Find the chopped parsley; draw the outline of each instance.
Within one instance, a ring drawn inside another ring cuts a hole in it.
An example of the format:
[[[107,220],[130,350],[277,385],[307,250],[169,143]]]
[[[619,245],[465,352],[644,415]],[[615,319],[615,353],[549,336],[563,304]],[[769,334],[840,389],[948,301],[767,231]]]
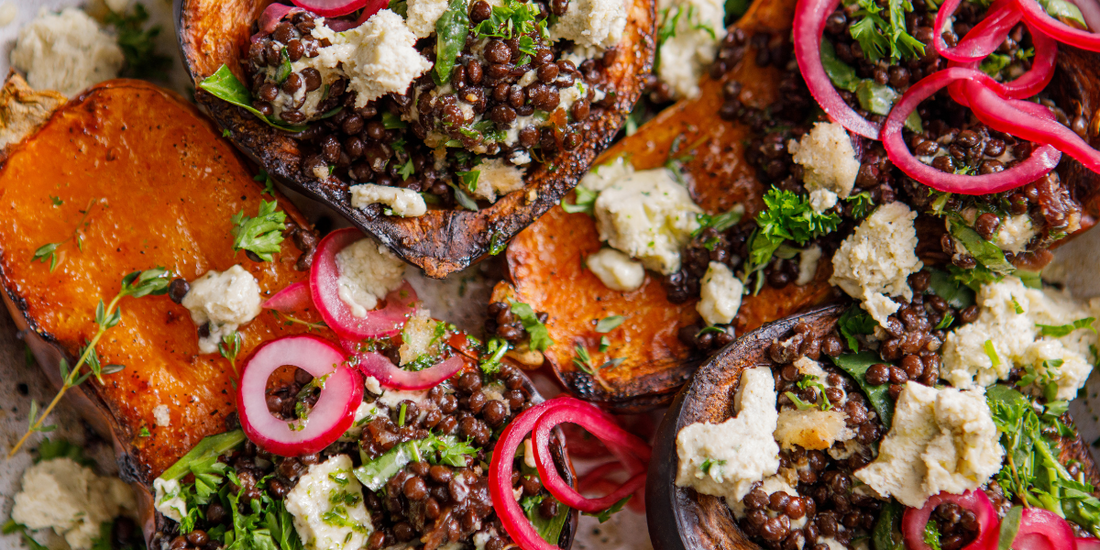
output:
[[[509,300],[511,312],[518,317],[521,323],[529,336],[529,347],[534,350],[545,352],[548,347],[554,344],[544,323],[539,320],[537,315],[531,306],[525,303]]]
[[[596,199],[598,198],[598,192],[593,191],[582,185],[578,185],[574,190],[575,194],[575,199],[573,204],[567,203],[564,198],[560,202],[562,209],[567,213],[592,213]]]
[[[233,249],[250,251],[264,261],[272,261],[272,255],[280,250],[280,245],[284,239],[283,234],[285,227],[286,213],[282,211],[277,211],[277,202],[262,200],[256,217],[245,216],[243,210],[234,215],[231,219],[234,226],[231,232],[234,237]]]
[[[759,272],[769,263],[773,255],[789,240],[803,246],[810,240],[835,231],[840,222],[840,216],[832,212],[816,213],[810,205],[808,198],[789,191],[772,188],[762,197],[766,208],[759,213],[755,221],[758,226],[751,239],[748,264],[743,279],[747,281],[751,274]],[[763,285],[763,277],[758,277],[757,290]]]
[[[1050,336],[1058,338],[1063,337],[1079,329],[1087,329],[1092,330],[1095,334],[1096,330],[1093,324],[1096,320],[1094,317],[1085,317],[1087,318],[1078,319],[1069,324],[1061,325],[1054,325],[1036,324],[1036,327],[1040,329],[1040,333],[1044,336]]]
[[[525,35],[531,34],[537,30],[541,36],[548,37],[545,20],[539,18],[540,12],[536,4],[515,0],[506,0],[503,5],[493,7],[490,17],[477,25],[473,30],[476,37],[492,37],[504,39],[512,39],[516,34]],[[528,51],[533,47],[528,36],[527,44],[520,44],[521,48],[526,45]],[[532,54],[530,50],[525,53]]]
[[[906,14],[913,11],[912,3],[908,0],[888,0],[886,11],[873,0],[855,0],[859,8],[852,17],[853,21],[849,28],[850,34],[859,44],[862,51],[868,60],[875,62],[888,57],[892,62],[902,59],[913,59],[924,55],[925,45],[915,38],[907,31],[905,22]]]
[[[622,315],[614,315],[601,319],[597,322],[595,330],[599,333],[608,333],[621,325],[625,319]]]

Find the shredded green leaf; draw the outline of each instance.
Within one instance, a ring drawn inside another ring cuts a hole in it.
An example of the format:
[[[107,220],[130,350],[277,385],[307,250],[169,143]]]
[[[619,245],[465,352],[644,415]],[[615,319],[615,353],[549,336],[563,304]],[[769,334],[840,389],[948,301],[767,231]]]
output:
[[[277,202],[262,200],[256,217],[245,216],[243,210],[234,215],[231,220],[235,227],[231,231],[234,238],[233,249],[251,251],[258,257],[265,261],[272,261],[272,255],[280,250],[280,245],[284,239],[283,234],[285,227],[286,213],[282,211],[277,211]]]

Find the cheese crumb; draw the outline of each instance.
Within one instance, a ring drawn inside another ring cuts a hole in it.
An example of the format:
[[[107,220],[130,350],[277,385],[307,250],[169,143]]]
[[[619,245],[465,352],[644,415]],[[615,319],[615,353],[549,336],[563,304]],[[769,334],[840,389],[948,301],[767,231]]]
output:
[[[338,34],[322,24],[318,24],[311,33],[318,39],[328,39],[331,45],[318,50],[319,63],[327,67],[340,66],[349,79],[348,87],[357,93],[355,108],[360,108],[388,93],[404,94],[413,80],[431,69],[434,64],[419,54],[415,47],[417,37],[409,28],[402,17],[389,9],[381,9],[361,25]]]
[[[694,98],[700,94],[699,81],[714,60],[718,43],[726,36],[724,2],[717,0],[658,0],[657,13],[663,14],[665,25],[671,27],[671,22],[676,21],[674,33],[662,42],[658,51],[657,73],[660,80],[669,85],[675,98]]]
[[[676,439],[679,464],[676,485],[682,487],[692,487],[700,493],[727,498],[727,503],[741,501],[753,484],[775,474],[779,467],[779,448],[773,436],[777,425],[776,394],[772,372],[769,367],[756,367],[743,371],[739,388],[734,398],[734,408],[738,411],[737,416],[719,424],[704,422],[689,425],[680,431]]]
[[[438,341],[435,335],[436,327],[441,323],[431,317],[431,312],[426,309],[418,309],[413,316],[409,318],[402,330],[402,343],[399,349],[400,364],[405,365],[426,354],[434,354],[438,352]]]
[[[43,7],[35,20],[20,29],[16,43],[10,58],[12,66],[24,72],[31,87],[42,90],[56,90],[67,96],[74,96],[89,86],[116,77],[124,64],[124,56],[114,37],[101,29],[94,19],[78,8],[69,7],[56,14]]]
[[[847,132],[842,125],[835,123],[823,123],[819,122],[798,141],[788,140],[788,149],[794,162],[802,166],[804,170],[804,186],[811,195],[811,205],[816,212],[821,212],[835,205],[838,198],[847,198],[851,192],[858,174],[860,163]]]
[[[190,312],[191,317],[196,326],[208,325],[208,336],[199,339],[199,351],[204,354],[217,352],[223,337],[233,333],[240,326],[254,319],[262,310],[262,302],[259,285],[255,277],[239,265],[235,265],[223,272],[211,270],[190,283],[190,289],[181,302]]]
[[[171,419],[169,406],[161,404],[154,407],[153,411],[154,419],[157,425],[161,427],[166,427],[170,425]]]
[[[709,325],[728,324],[735,318],[740,307],[744,290],[743,283],[735,277],[729,267],[725,263],[711,261],[701,283],[700,300],[696,305],[696,310]]]
[[[153,481],[154,491],[154,505],[156,510],[167,518],[179,522],[188,512],[187,505],[185,500],[182,495],[181,485],[177,479],[168,480],[158,477]]]
[[[405,263],[385,246],[370,237],[366,237],[349,245],[335,255],[339,276],[337,280],[340,298],[350,309],[353,316],[361,318],[366,317],[367,312],[376,308],[379,300],[401,285],[404,277]]]
[[[406,24],[411,32],[418,38],[425,38],[436,32],[436,23],[447,9],[449,4],[447,0],[407,0]]]
[[[524,187],[524,171],[514,166],[506,164],[499,158],[484,160],[472,170],[478,171],[478,177],[473,194],[477,197],[484,199],[490,202],[494,202],[498,195],[501,196]]]
[[[1026,246],[1036,234],[1030,216],[1025,213],[1003,219],[994,238],[994,243],[1002,250],[1018,254],[1026,250]]]
[[[602,50],[616,45],[622,38],[627,22],[626,6],[622,0],[572,0],[565,14],[559,18],[549,29],[551,39],[555,42],[562,39],[569,40],[582,47],[592,47]]]
[[[98,476],[92,469],[80,465],[71,459],[65,457],[40,462],[30,467],[23,475],[21,491],[15,495],[11,516],[12,520],[34,530],[51,528],[75,550],[89,549],[100,534],[100,525],[122,514],[136,518],[136,502],[130,488],[118,478]]]
[[[883,497],[893,497],[906,506],[921,509],[929,497],[942,492],[960,494],[979,487],[1000,470],[1003,454],[998,433],[982,390],[961,391],[955,388],[934,389],[911,381],[906,384],[897,401],[891,429],[881,443],[878,456],[871,464],[854,472],[854,476],[868,485]]]
[[[796,445],[808,450],[822,450],[827,449],[837,442],[849,439],[854,435],[851,430],[846,427],[846,414],[837,410],[824,411],[814,408],[803,410],[784,410],[779,412],[775,438],[784,449],[790,449]]]
[[[823,254],[822,249],[816,244],[802,250],[799,255],[799,273],[795,283],[800,286],[802,286],[812,282],[817,273],[818,265]]]
[[[676,182],[671,171],[665,168],[632,172],[602,190],[595,202],[594,211],[600,238],[613,247],[641,261],[645,267],[666,275],[680,270],[681,251],[690,239],[693,231],[699,227],[696,215],[703,211],[695,204],[687,190]]]
[[[1068,294],[1051,289],[1034,289],[1025,287],[1019,278],[1011,276],[1000,281],[983,285],[977,295],[976,302],[980,307],[978,319],[949,333],[945,339],[943,351],[943,377],[958,388],[990,385],[1000,379],[1006,379],[1014,367],[1023,368],[1034,367],[1039,377],[1028,390],[1041,395],[1040,385],[1052,383],[1057,386],[1056,400],[1072,400],[1084,385],[1092,369],[1092,347],[1098,343],[1097,335],[1086,327],[1073,330],[1063,337],[1043,336],[1039,325],[1064,326],[1089,317],[1097,317],[1097,313],[1075,302]]]
[[[898,310],[900,306],[888,296],[901,296],[908,300],[912,298],[912,291],[908,284],[908,276],[920,270],[923,265],[915,253],[917,238],[913,222],[917,215],[901,202],[893,202],[881,206],[858,226],[854,233],[845,239],[833,258],[833,273],[829,282],[845,291],[848,295],[861,301],[861,306],[882,326],[887,325],[887,318]]]
[[[418,193],[409,189],[373,184],[352,185],[349,189],[352,207],[362,209],[374,204],[382,204],[389,208],[393,214],[402,217],[417,217],[422,216],[427,212],[426,204],[422,196]]]
[[[586,258],[585,264],[588,268],[607,288],[623,292],[633,291],[641,287],[645,279],[645,270],[643,265],[619,251],[612,248],[604,248]]]
[[[361,485],[352,472],[353,464],[348,455],[340,454],[310,468],[287,495],[284,501],[286,509],[292,516],[295,529],[305,548],[336,550],[351,550],[365,547],[373,526],[363,501]]]

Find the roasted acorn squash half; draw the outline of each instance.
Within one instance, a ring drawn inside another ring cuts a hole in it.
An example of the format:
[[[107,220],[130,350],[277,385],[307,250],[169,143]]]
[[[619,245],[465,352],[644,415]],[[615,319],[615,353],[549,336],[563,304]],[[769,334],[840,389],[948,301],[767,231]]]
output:
[[[279,181],[333,208],[361,229],[377,237],[407,261],[421,267],[428,276],[441,278],[501,249],[507,241],[560,201],[610,143],[640,96],[645,76],[649,71],[654,57],[654,3],[646,0],[628,1],[627,24],[620,43],[614,47],[615,61],[601,71],[598,86],[614,94],[614,101],[599,114],[590,115],[580,146],[571,151],[562,151],[527,170],[524,187],[497,200],[494,204],[475,212],[461,208],[429,209],[426,215],[408,219],[384,215],[379,208],[364,210],[351,207],[348,188],[349,183],[331,175],[323,181],[301,176],[299,144],[288,134],[267,125],[249,113],[198,89],[195,98],[229,134],[235,145]],[[178,36],[185,64],[196,85],[225,65],[244,82],[243,56],[247,54],[252,26],[270,0],[176,0]]]
[[[545,358],[570,393],[618,410],[637,410],[668,402],[705,356],[679,340],[678,329],[701,322],[693,301],[672,304],[660,276],[648,271],[642,287],[629,293],[609,289],[585,267],[582,260],[602,247],[593,217],[583,213],[566,213],[559,205],[515,238],[507,252],[508,275],[494,290],[493,301],[517,300],[549,314],[548,329],[556,344],[546,351]],[[730,31],[741,30],[747,38],[743,56],[719,79],[703,76],[700,97],[678,102],[603,153],[595,166],[626,156],[638,171],[667,165],[678,144],[694,144],[692,156],[680,164],[692,198],[707,214],[718,215],[743,202],[746,217],[753,217],[763,208],[762,198],[771,186],[761,182],[753,165],[746,160],[747,144],[754,131],[745,123],[719,118],[726,83],[740,83],[740,99],[746,106],[765,109],[780,97],[781,71],[774,66],[757,66],[758,43],[768,45],[790,33],[795,0],[756,1]],[[732,324],[738,335],[842,295],[827,283],[833,269],[828,253],[819,261],[814,279],[804,285],[789,284],[781,288],[764,287],[758,294],[746,295]],[[1088,137],[1094,145],[1100,142],[1100,86],[1092,68],[1100,59],[1099,55],[1064,46],[1059,52],[1058,68],[1048,93],[1069,111],[1091,114]],[[1065,155],[1057,171],[1083,209],[1078,234],[1095,224],[1100,212],[1100,177]],[[918,254],[929,265],[951,261],[939,242],[945,231],[943,220],[921,215],[917,220]],[[576,345],[586,346],[595,366],[617,357],[626,358],[597,380],[574,363]],[[595,332],[596,321],[617,314],[626,318],[622,325],[607,335]],[[596,349],[603,335],[611,341],[605,353]],[[1037,260],[1049,262],[1049,252]],[[752,41],[757,34],[768,40]]]
[[[730,418],[733,408],[734,391],[744,370],[772,364],[768,352],[773,343],[793,336],[795,324],[809,325],[811,334],[820,336],[832,332],[847,306],[835,305],[817,309],[769,323],[741,337],[701,365],[693,378],[676,396],[658,428],[646,487],[646,504],[648,513],[671,514],[669,521],[649,522],[649,531],[655,550],[703,550],[712,548],[749,549],[761,548],[741,529],[724,499],[697,493],[694,489],[677,486],[675,482],[679,463],[676,439],[681,429],[698,422],[720,423]],[[1082,441],[1067,412],[1060,420],[1078,434],[1072,437],[1058,436],[1056,442],[1058,460],[1064,464],[1076,462],[1085,481],[1096,486],[1100,481],[1100,472],[1090,453],[1088,444]],[[820,361],[829,363],[823,355]]]
[[[254,212],[267,196],[242,157],[205,116],[175,94],[141,81],[115,80],[91,88],[70,102],[54,92],[34,92],[17,76],[11,76],[0,93],[0,131],[4,145],[0,162],[0,196],[9,213],[0,223],[0,279],[4,303],[52,383],[60,387],[59,361],[71,364],[95,329],[96,303],[115,295],[125,274],[161,265],[189,281],[211,269],[224,270],[239,263],[257,279],[265,298],[292,283],[308,281],[308,272],[296,268],[302,252],[288,237],[270,262],[254,262],[232,248],[231,217],[239,211]],[[228,431],[236,421],[236,374],[226,356],[199,353],[195,326],[187,309],[163,295],[121,300],[121,319],[95,346],[102,364],[124,364],[123,370],[104,376],[102,385],[93,378],[67,392],[66,399],[114,446],[122,478],[137,490],[146,541],[167,547],[176,529],[153,506],[152,481],[206,437]],[[328,329],[313,329],[265,311],[238,331],[243,337],[236,368],[262,343],[310,330],[324,338],[337,339]],[[287,213],[288,229],[313,229],[286,197],[275,195],[279,209]],[[570,514],[558,543],[568,549],[576,531],[577,514]],[[64,242],[55,249],[57,262],[32,260],[42,244]],[[554,455],[565,478],[573,482],[563,438]],[[292,313],[301,320],[316,324],[321,318],[312,308]],[[528,395],[539,396],[526,376]],[[80,247],[71,236],[80,235]]]

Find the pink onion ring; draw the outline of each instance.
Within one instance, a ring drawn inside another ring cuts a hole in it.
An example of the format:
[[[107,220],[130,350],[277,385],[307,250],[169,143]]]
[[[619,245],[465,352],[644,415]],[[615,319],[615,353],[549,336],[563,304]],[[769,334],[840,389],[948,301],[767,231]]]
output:
[[[996,548],[999,535],[1000,520],[988,498],[982,490],[973,490],[960,495],[941,493],[930,498],[921,509],[907,508],[902,519],[902,531],[906,545],[909,550],[932,550],[924,541],[925,528],[931,515],[937,506],[944,503],[954,503],[975,514],[979,525],[979,533],[972,543],[963,548],[963,550],[992,550]]]
[[[384,387],[405,390],[420,390],[434,387],[445,380],[449,379],[461,370],[465,364],[464,356],[457,354],[431,367],[418,371],[409,371],[400,368],[383,355],[375,352],[358,352],[355,342],[341,342],[358,360],[357,366],[364,375],[374,377]]]
[[[1035,32],[1031,24],[1026,24],[1031,34],[1035,52],[1031,69],[1010,82],[1000,83],[991,80],[988,84],[993,89],[1002,97],[1009,99],[1023,99],[1031,97],[1037,94],[1047,86],[1053,78],[1058,47],[1056,41],[1041,32]],[[951,97],[959,104],[969,107],[969,101],[963,92],[962,82],[955,82],[948,87]],[[973,69],[978,69],[979,62],[961,64],[953,63],[949,66],[960,66]],[[970,38],[969,33],[963,42]],[[1007,32],[1001,39],[1007,38]]]
[[[1030,507],[1023,510],[1017,532],[1012,547],[1031,550],[1064,550],[1082,547],[1076,545],[1073,529],[1067,521],[1053,512],[1042,508]]]
[[[902,133],[905,119],[917,108],[918,104],[953,82],[964,80],[992,80],[985,74],[973,69],[954,67],[933,73],[912,86],[895,104],[883,125],[882,142],[892,163],[917,181],[941,191],[972,195],[995,193],[1021,186],[1041,178],[1056,167],[1062,155],[1053,146],[1043,145],[1036,148],[1027,159],[1008,169],[997,173],[971,176],[945,173],[921,162],[909,150]],[[1010,112],[1018,110],[1002,99],[1003,108]]]
[[[517,448],[532,430],[539,417],[554,405],[553,399],[534,406],[514,418],[502,432],[492,454],[489,472],[489,489],[494,508],[506,532],[524,550],[561,550],[556,544],[549,543],[542,539],[525,515],[512,491],[511,480]]]
[[[1079,9],[1086,24],[1092,32],[1100,31],[1100,4],[1095,0],[1068,0],[1072,3]]]
[[[794,50],[799,68],[810,92],[818,103],[830,118],[850,131],[871,139],[879,139],[880,127],[864,118],[845,103],[829,78],[821,61],[821,43],[827,17],[839,6],[840,0],[799,0],[795,10],[793,25],[793,34]]]
[[[237,393],[238,412],[243,430],[249,439],[265,450],[280,456],[297,456],[318,452],[334,442],[350,427],[354,420],[354,413],[362,400],[363,387],[362,380],[354,370],[343,365],[345,355],[342,350],[330,342],[311,335],[299,335],[274,340],[260,346],[244,366]],[[288,421],[275,417],[268,408],[266,397],[267,382],[272,373],[284,365],[292,365],[304,370],[316,378],[327,376],[317,401],[302,427],[292,427]]]
[[[562,503],[585,512],[593,513],[607,509],[623,498],[634,493],[644,485],[646,476],[644,469],[634,469],[629,480],[604,497],[596,498],[585,497],[565,482],[558,473],[550,454],[550,442],[551,430],[559,424],[567,422],[580,425],[599,439],[610,449],[615,448],[629,451],[642,461],[647,463],[650,453],[649,446],[632,434],[624,430],[597,408],[572,398],[565,397],[553,400],[560,404],[547,411],[539,418],[535,428],[532,443],[540,479],[544,487]]]
[[[933,45],[938,54],[949,60],[964,63],[979,62],[999,47],[1004,42],[1004,38],[1023,17],[1015,7],[1014,0],[999,0],[990,6],[985,17],[966,34],[954,48],[948,47],[942,35],[945,29],[947,20],[956,10],[962,0],[947,0],[939,7],[933,28]]]
[[[313,306],[311,291],[308,285],[304,282],[297,282],[289,285],[272,296],[261,305],[265,309],[270,309],[282,312],[298,311]]]
[[[326,324],[342,338],[350,340],[358,340],[395,334],[403,327],[408,317],[414,310],[413,305],[417,300],[417,294],[407,282],[385,297],[385,307],[367,312],[366,317],[360,318],[353,315],[350,307],[340,298],[338,281],[340,274],[335,258],[337,253],[353,243],[366,237],[356,228],[347,228],[331,232],[321,240],[316,249],[310,275],[310,286],[313,302]]]
[[[1100,550],[1100,539],[1081,537],[1075,538],[1075,546],[1076,550]]]
[[[335,17],[349,14],[365,6],[371,0],[291,0],[297,6],[324,17]]]
[[[1100,36],[1090,31],[1074,28],[1053,18],[1034,0],[1016,0],[1018,8],[1023,14],[1025,19],[1039,31],[1048,35],[1058,41],[1082,49],[1092,51],[1100,51]]]
[[[258,32],[251,37],[251,42],[257,42],[260,38],[273,32],[282,19],[289,15],[304,11],[300,8],[286,5],[275,2],[268,5],[262,13],[258,22]]]

